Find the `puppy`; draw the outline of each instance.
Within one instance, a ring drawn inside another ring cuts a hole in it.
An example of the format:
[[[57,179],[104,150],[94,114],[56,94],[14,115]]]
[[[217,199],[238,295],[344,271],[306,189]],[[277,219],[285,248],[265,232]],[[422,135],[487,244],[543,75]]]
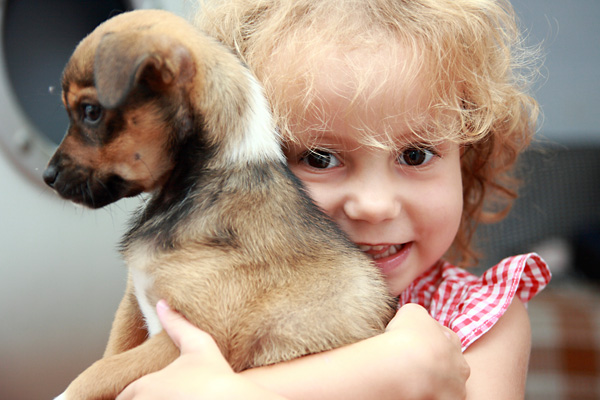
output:
[[[62,83],[64,105],[71,121],[68,131],[44,173],[44,180],[62,197],[95,209],[123,198],[150,191],[151,197],[137,214],[122,241],[122,254],[129,268],[128,286],[115,318],[104,357],[81,374],[59,398],[68,399],[112,399],[131,382],[144,375],[163,368],[180,354],[176,347],[162,329],[153,306],[162,298],[196,325],[211,334],[235,372],[341,346],[381,333],[393,314],[393,305],[380,272],[309,199],[301,184],[287,168],[267,104],[257,81],[232,53],[182,19],[162,10],[126,12],[105,22],[80,43],[65,68]]]

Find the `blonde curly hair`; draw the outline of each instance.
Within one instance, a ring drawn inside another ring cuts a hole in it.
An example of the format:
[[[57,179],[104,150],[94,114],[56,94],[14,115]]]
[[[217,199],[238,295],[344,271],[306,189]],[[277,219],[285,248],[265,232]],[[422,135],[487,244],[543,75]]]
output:
[[[233,49],[250,68],[263,84],[284,140],[298,140],[289,121],[303,117],[318,100],[315,85],[323,61],[357,49],[384,50],[390,54],[387,75],[382,77],[380,68],[356,71],[353,101],[367,92],[385,90],[400,68],[404,77],[417,77],[427,93],[424,105],[436,123],[424,132],[415,132],[427,143],[450,140],[463,146],[461,161],[464,206],[461,224],[453,244],[446,257],[459,265],[466,266],[476,263],[477,255],[471,240],[478,224],[498,221],[506,215],[516,197],[516,181],[510,174],[519,155],[533,139],[539,106],[528,93],[539,59],[536,49],[524,47],[511,4],[500,0],[201,0],[201,4],[196,20],[197,25]],[[390,146],[391,140],[375,139],[368,129],[364,129],[364,144],[372,146]],[[394,57],[401,48],[403,57]],[[379,82],[379,87],[373,88],[373,82]],[[352,64],[348,57],[344,62]]]

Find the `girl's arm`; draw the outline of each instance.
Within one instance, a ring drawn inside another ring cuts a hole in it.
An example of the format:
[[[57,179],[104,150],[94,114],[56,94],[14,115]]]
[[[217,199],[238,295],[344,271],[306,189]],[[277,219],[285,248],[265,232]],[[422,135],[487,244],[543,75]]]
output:
[[[430,317],[426,310],[418,305],[409,304],[402,307],[389,325],[386,333],[348,346],[274,365],[246,371],[242,374],[262,386],[292,399],[440,399],[463,399],[465,395],[465,381],[469,374],[469,369],[460,350],[460,342],[455,334]]]
[[[460,344],[456,335],[433,320],[422,307],[414,305],[403,306],[389,325],[386,333],[342,348],[236,374],[231,371],[210,336],[194,327],[177,314],[173,313],[180,323],[174,325],[161,317],[166,330],[182,350],[182,356],[163,370],[136,381],[125,390],[118,400],[171,398],[179,398],[183,392],[191,399],[229,398],[249,398],[277,399],[279,395],[292,399],[404,399],[460,399],[465,397],[465,382],[469,374],[468,367],[460,351]],[[159,311],[159,316],[164,315],[164,311]],[[239,397],[239,393],[247,393]]]
[[[470,346],[465,352],[465,357],[471,369],[471,374],[467,382],[467,399],[471,400],[484,399],[488,400],[499,399],[524,399],[526,378],[531,344],[529,318],[524,305],[519,299],[515,298],[509,308],[492,329]]]

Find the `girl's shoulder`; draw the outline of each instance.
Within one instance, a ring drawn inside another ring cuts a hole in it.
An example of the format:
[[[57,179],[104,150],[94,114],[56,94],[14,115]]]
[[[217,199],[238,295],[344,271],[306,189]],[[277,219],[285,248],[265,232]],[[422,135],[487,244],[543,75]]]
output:
[[[506,311],[516,296],[525,304],[544,288],[551,280],[551,273],[546,263],[536,253],[531,253],[507,258],[478,276],[472,274],[461,268],[456,267],[446,262],[440,262],[412,283],[399,297],[399,306],[408,303],[417,303],[429,310],[430,315],[444,325],[452,329],[459,335],[464,351],[467,347],[493,327]]]

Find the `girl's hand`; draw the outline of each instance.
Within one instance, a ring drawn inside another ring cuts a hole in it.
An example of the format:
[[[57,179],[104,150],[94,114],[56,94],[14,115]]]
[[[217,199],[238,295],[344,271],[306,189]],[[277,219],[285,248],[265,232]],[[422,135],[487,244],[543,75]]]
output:
[[[415,304],[405,304],[398,312],[389,324],[384,335],[391,335],[391,348],[395,347],[392,341],[399,340],[396,344],[399,357],[403,357],[410,367],[407,373],[407,383],[401,391],[407,398],[448,399],[466,399],[466,382],[470,374],[469,366],[461,350],[461,343],[455,332],[435,321],[423,307]]]
[[[164,328],[181,352],[181,356],[163,370],[145,376],[131,384],[118,396],[116,400],[191,399],[264,399],[273,400],[282,398],[258,386],[242,376],[235,374],[223,356],[211,336],[195,327],[179,314],[171,310],[162,299],[157,305],[158,316]]]

